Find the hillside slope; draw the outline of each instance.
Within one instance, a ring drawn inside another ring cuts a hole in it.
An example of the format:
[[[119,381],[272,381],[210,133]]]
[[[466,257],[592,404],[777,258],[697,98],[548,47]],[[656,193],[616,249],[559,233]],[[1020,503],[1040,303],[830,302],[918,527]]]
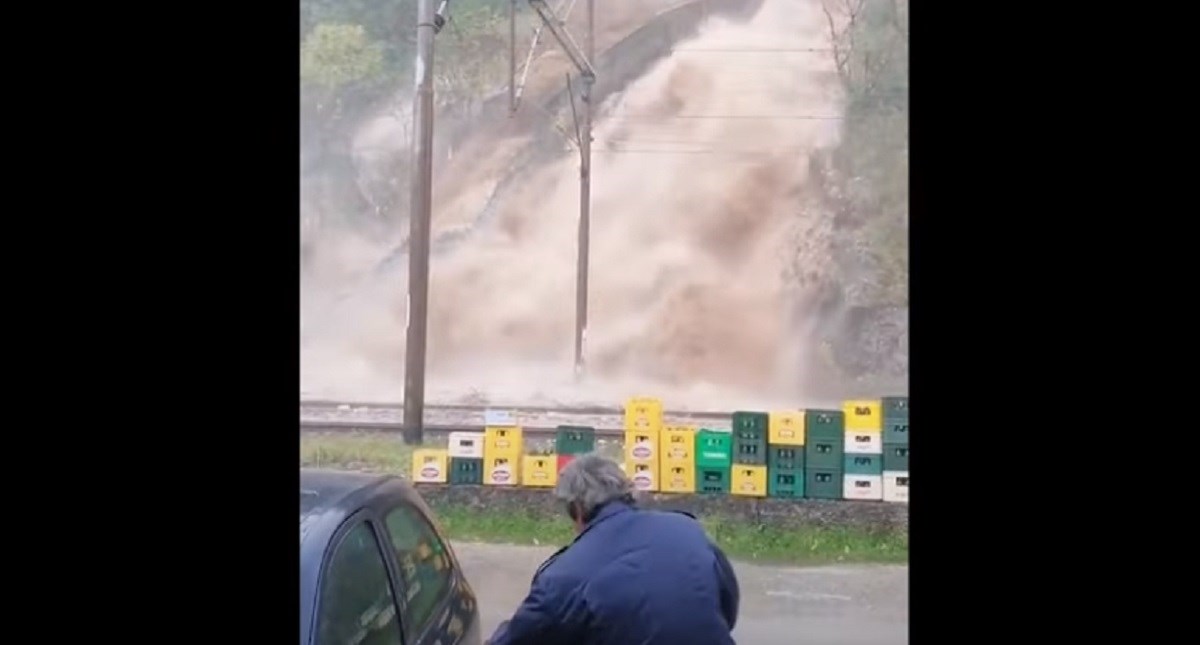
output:
[[[430,317],[430,399],[470,397],[567,400],[620,398],[635,390],[655,392],[680,404],[713,405],[796,404],[798,398],[817,398],[822,334],[847,317],[837,222],[818,195],[829,188],[820,180],[841,133],[843,96],[835,61],[828,54],[829,28],[819,0],[769,0],[748,24],[712,20],[698,37],[679,45],[676,52],[602,107],[596,133],[589,380],[582,388],[570,382],[578,158],[562,152],[552,161],[527,167],[497,202],[491,223],[434,260]],[[304,387],[312,393],[396,399],[401,389],[405,315],[403,277],[397,274],[382,282],[361,307],[343,312],[339,325],[304,349]],[[437,226],[446,228],[470,223],[509,161],[495,137],[486,146],[460,146],[440,172]]]

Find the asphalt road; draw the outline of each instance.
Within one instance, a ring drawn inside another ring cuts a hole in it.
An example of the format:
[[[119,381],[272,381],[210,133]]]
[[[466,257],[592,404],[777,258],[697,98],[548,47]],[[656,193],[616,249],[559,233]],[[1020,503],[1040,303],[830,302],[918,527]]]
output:
[[[742,645],[795,645],[799,643],[816,643],[822,645],[904,645],[908,643],[908,566],[843,566],[804,568],[765,566],[734,562],[742,593],[741,612],[734,636]],[[498,624],[509,617],[527,593],[529,582],[538,565],[553,553],[554,548],[463,543],[455,543],[454,549],[479,598],[484,638],[488,637]]]

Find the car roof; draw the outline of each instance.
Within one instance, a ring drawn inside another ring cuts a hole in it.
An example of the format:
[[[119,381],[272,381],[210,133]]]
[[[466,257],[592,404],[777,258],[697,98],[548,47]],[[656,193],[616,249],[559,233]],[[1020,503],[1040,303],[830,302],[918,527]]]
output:
[[[392,475],[363,473],[302,468],[300,472],[300,528],[302,541],[311,527],[324,517],[340,518],[353,513],[356,509],[350,498],[357,492],[374,487],[388,480],[397,479]]]

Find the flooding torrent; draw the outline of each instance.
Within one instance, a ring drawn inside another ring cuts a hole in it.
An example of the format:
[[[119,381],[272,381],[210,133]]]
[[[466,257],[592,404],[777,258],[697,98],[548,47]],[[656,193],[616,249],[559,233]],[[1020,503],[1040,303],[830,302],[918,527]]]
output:
[[[571,152],[510,186],[487,223],[432,260],[427,398],[432,402],[482,398],[494,401],[616,402],[635,393],[658,395],[675,407],[732,407],[779,402],[803,403],[797,384],[797,342],[802,324],[784,291],[784,273],[796,252],[796,232],[814,224],[800,221],[809,152],[836,144],[841,109],[820,0],[768,0],[758,15],[744,25],[710,20],[697,37],[680,43],[673,54],[599,108],[595,130],[587,382],[575,384],[572,375],[579,156]],[[302,391],[312,396],[398,400],[402,394],[406,279],[402,270],[371,286],[371,296],[346,309],[302,347]]]

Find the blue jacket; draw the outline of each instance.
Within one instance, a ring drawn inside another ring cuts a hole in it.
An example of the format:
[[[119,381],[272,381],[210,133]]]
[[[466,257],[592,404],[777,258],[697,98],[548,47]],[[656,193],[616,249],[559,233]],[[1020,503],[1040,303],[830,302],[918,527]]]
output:
[[[501,624],[488,643],[502,645],[736,645],[731,635],[738,613],[739,591],[736,577],[725,555],[709,540],[701,524],[688,514],[637,509],[622,502],[613,502],[603,506],[572,544],[552,556],[535,574],[529,594],[510,621]]]

